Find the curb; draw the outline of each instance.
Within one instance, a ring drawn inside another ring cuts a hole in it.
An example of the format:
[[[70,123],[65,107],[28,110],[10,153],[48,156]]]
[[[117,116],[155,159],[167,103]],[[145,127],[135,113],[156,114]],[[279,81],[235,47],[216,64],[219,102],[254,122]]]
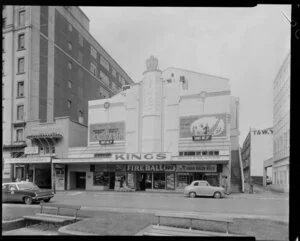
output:
[[[74,236],[98,236],[98,234],[96,234],[90,233],[77,231],[71,230],[66,229],[72,225],[73,224],[69,224],[69,225],[64,226],[60,228],[59,228],[57,232],[61,235]]]
[[[14,229],[23,228],[25,225],[25,219],[23,218],[17,218],[19,219],[9,220],[5,221],[4,219],[2,222],[2,231],[9,231]]]

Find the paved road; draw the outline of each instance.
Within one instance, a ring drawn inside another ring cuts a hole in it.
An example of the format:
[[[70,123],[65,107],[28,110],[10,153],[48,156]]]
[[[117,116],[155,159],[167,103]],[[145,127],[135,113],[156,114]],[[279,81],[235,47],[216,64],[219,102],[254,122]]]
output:
[[[132,211],[139,210],[145,212],[152,212],[160,210],[164,210],[188,212],[193,212],[209,214],[216,214],[226,216],[240,216],[248,217],[253,216],[268,217],[272,219],[288,221],[289,201],[287,196],[279,195],[263,195],[239,194],[231,195],[227,198],[223,199],[203,198],[185,198],[182,194],[160,193],[130,192],[97,192],[75,191],[69,191],[65,192],[58,192],[52,200],[51,202],[54,203],[82,205],[84,210],[114,210],[118,211],[123,210]]]

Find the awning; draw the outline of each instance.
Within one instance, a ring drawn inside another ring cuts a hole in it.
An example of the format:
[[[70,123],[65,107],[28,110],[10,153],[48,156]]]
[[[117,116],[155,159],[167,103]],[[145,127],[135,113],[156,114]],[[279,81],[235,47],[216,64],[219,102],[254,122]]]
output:
[[[50,163],[51,161],[51,157],[36,157],[34,158],[4,158],[4,163],[7,164],[25,164],[42,163]]]
[[[19,148],[23,148],[27,146],[28,145],[24,142],[19,142],[21,143],[16,143],[8,145],[3,145],[3,149]]]
[[[127,161],[121,160],[116,160],[108,158],[63,158],[61,159],[52,159],[53,164],[54,163],[65,164],[85,164],[89,163],[94,164],[226,164],[230,161],[228,160],[197,160],[199,161],[193,160],[171,160],[157,161],[159,160],[151,161],[143,161],[139,160],[131,161],[125,160]]]

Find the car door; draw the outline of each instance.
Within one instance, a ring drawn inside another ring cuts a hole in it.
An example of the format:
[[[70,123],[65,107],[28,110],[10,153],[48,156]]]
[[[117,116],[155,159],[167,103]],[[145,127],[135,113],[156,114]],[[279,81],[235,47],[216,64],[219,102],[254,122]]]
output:
[[[198,184],[202,187],[201,188],[202,195],[207,196],[213,195],[211,193],[211,189],[208,183],[206,182],[208,181],[202,181]]]
[[[205,195],[204,192],[202,184],[201,186],[201,181],[199,181],[195,183],[195,188],[197,195],[201,196]]]
[[[8,184],[2,184],[2,201],[3,203],[8,201],[8,197],[9,193]]]
[[[16,184],[9,184],[8,186],[8,190],[7,201],[10,202],[15,202],[19,201],[18,198],[18,189]]]

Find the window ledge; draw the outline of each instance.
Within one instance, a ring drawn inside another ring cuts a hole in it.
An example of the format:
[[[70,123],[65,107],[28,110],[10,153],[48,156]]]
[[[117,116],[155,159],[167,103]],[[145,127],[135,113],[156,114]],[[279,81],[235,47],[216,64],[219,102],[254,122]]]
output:
[[[25,96],[17,96],[16,99],[20,99],[25,98]]]
[[[25,48],[19,48],[18,47],[17,52],[22,51],[27,49]]]
[[[16,75],[21,75],[26,73],[24,72],[20,72],[16,73]]]

